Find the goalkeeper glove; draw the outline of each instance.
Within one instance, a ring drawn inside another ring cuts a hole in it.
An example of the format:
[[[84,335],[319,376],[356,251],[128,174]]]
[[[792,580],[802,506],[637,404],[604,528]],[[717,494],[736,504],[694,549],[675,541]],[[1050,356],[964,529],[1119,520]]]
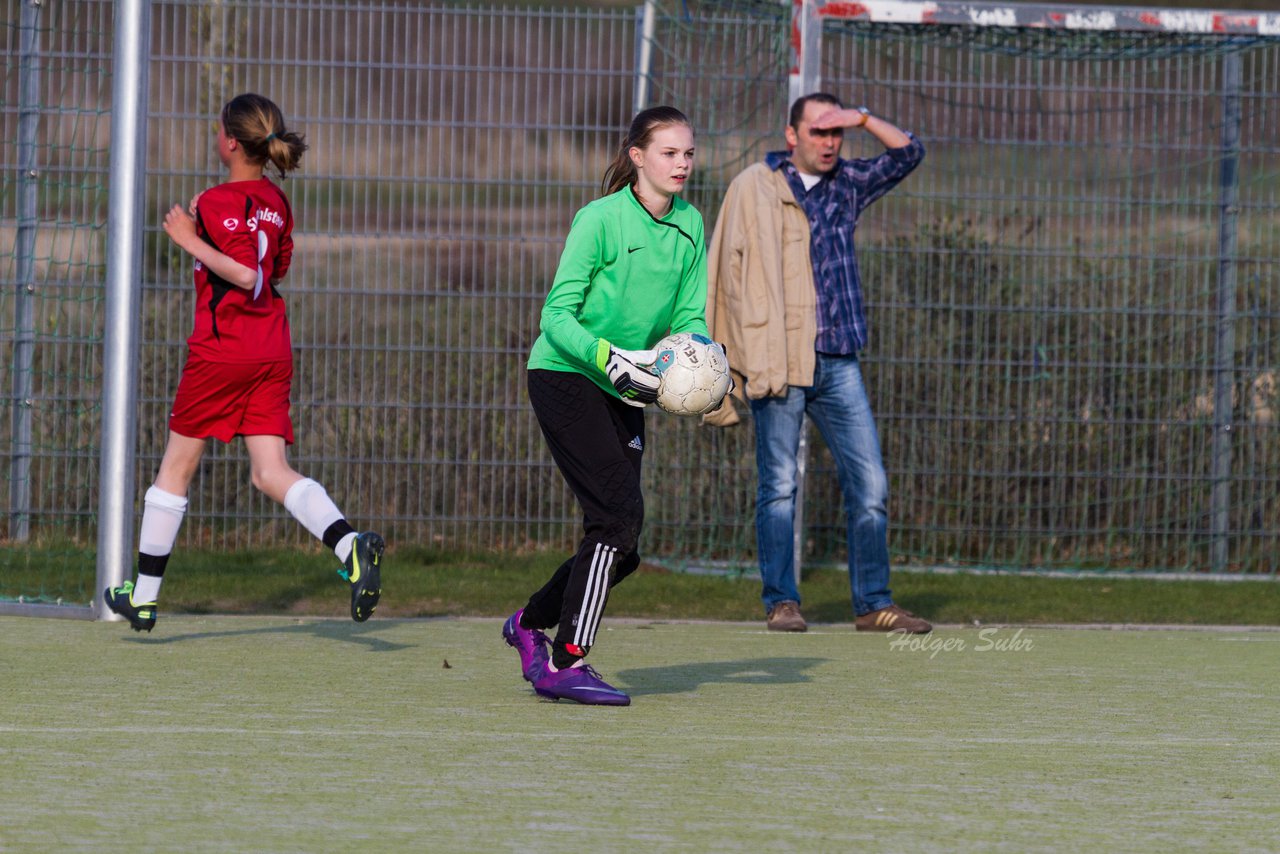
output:
[[[597,348],[597,365],[614,386],[622,400],[632,406],[641,407],[656,400],[659,386],[659,376],[644,366],[651,366],[656,362],[657,354],[655,350],[632,351],[616,349],[604,339],[600,339]]]

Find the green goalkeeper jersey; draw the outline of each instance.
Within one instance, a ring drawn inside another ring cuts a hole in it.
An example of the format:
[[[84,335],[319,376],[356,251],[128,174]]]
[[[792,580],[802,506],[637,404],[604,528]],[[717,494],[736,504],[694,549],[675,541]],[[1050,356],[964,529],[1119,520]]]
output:
[[[597,365],[597,352],[601,339],[622,350],[648,350],[667,334],[686,332],[708,335],[705,317],[707,285],[706,250],[702,217],[692,205],[675,195],[671,210],[661,218],[652,217],[628,187],[584,206],[574,217],[555,277],[543,307],[540,324],[541,334],[532,347],[527,368],[578,372],[592,379],[601,389],[616,397],[618,392]]]

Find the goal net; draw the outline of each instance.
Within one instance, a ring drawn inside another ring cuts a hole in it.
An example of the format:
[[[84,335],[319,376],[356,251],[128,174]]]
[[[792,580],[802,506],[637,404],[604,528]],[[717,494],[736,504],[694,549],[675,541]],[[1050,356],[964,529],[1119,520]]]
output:
[[[68,605],[84,610],[92,594],[100,389],[98,380],[105,260],[101,232],[106,217],[110,84],[111,4],[9,4],[13,13],[5,27],[4,82],[0,103],[0,159],[5,165],[0,181],[0,338],[4,344],[3,381],[9,409],[0,421],[0,447],[4,447],[3,525],[0,529],[0,610],[28,612]]]

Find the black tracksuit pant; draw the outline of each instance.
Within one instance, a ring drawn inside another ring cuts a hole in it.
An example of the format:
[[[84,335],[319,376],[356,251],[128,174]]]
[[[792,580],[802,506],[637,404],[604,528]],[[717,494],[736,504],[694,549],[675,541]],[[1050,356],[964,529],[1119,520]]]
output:
[[[607,394],[584,376],[576,373],[537,369],[528,371],[528,393],[550,452],[583,511],[584,535],[578,549],[528,601],[521,621],[526,628],[545,629],[558,625],[551,658],[559,669],[586,655],[594,641],[610,589],[639,566],[637,546],[644,515],[640,479],[645,429],[643,410]]]

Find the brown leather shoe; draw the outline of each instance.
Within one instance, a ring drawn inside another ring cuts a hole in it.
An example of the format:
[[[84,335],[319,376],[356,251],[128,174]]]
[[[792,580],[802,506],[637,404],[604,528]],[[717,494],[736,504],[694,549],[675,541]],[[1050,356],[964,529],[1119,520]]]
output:
[[[769,612],[767,618],[767,628],[774,631],[803,632],[807,631],[807,625],[800,611],[798,603],[789,600],[785,600],[776,604]]]
[[[924,634],[932,631],[931,624],[897,605],[893,605],[856,617],[855,626],[857,631],[898,632],[912,634]]]

